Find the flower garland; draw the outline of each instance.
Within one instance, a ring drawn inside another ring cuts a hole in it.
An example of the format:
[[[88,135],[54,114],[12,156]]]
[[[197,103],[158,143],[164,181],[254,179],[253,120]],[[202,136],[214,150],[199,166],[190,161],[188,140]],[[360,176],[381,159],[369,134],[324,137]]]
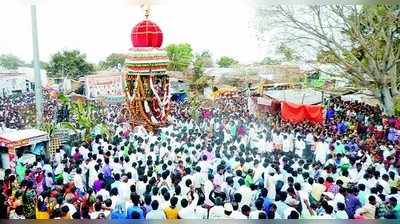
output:
[[[145,111],[146,113],[150,113],[150,111],[151,113],[150,108],[147,101],[144,101],[144,105]]]
[[[145,111],[149,116],[150,117],[150,121],[154,122],[152,123],[154,124],[158,124],[159,122],[154,116],[154,115],[151,111],[149,106],[148,101],[144,101],[144,105]]]
[[[159,123],[153,115],[152,115],[150,119],[151,119],[151,121],[155,124],[159,124]]]
[[[161,100],[159,96],[157,91],[155,89],[153,84],[153,80],[154,76],[150,76],[149,83],[150,83],[150,87],[154,94],[160,107],[161,111],[162,114],[163,109],[163,105]]]
[[[126,62],[126,64],[129,69],[133,69],[144,68],[161,67],[168,66],[168,62],[162,61],[156,61],[152,62]]]
[[[128,69],[127,74],[133,76],[131,75],[135,75],[148,76],[149,71],[148,70],[146,71],[147,70],[141,71],[135,71],[129,70]],[[157,76],[160,76],[165,75],[166,71],[165,69],[161,70],[156,70],[158,71],[152,70],[152,73]]]
[[[161,112],[161,118],[164,119],[165,119],[166,114],[165,105],[166,107],[169,103],[170,98],[169,83],[167,80],[166,83],[164,87],[164,95],[162,104],[163,106],[163,110]]]
[[[145,122],[151,128],[153,128],[154,121],[153,123],[152,119],[152,115],[149,119],[146,113],[143,109],[143,106],[142,106],[140,101],[135,101],[136,103],[136,107],[140,114],[142,118]],[[138,94],[141,94],[139,95],[144,96],[144,91],[142,83],[140,76],[138,76],[138,82],[140,82],[140,84],[138,88]]]
[[[135,82],[133,90],[133,95],[130,94],[129,87],[127,93],[128,101],[131,102],[135,99],[136,95],[136,92],[138,84],[138,77],[139,77],[138,75],[135,79]]]
[[[156,117],[159,118],[160,116],[160,109],[159,109],[156,97],[153,97],[152,100],[152,107],[153,115],[154,113]]]
[[[168,62],[168,56],[160,55],[153,55],[155,56],[150,55],[146,56],[148,55],[141,56],[137,55],[132,55],[130,56],[128,55],[126,60],[129,64],[129,62],[144,61],[164,61]]]
[[[142,107],[140,102],[136,102],[138,103],[140,112],[143,118],[148,125],[153,126],[156,124],[160,124],[159,123],[152,113],[151,114],[150,108],[147,101],[145,100],[144,99],[143,105],[144,106]],[[138,76],[138,80],[140,80],[141,87],[140,87],[139,91],[141,95],[141,96],[145,96],[144,88],[143,87],[143,83],[139,77],[141,76]],[[154,87],[152,85],[152,81],[151,76],[149,82],[151,90],[153,91]],[[143,107],[144,107],[144,111],[143,108]]]
[[[147,65],[149,66],[141,65],[140,64],[136,66],[127,65],[127,69],[130,71],[145,71],[162,70],[162,71],[166,70],[167,66],[167,64],[159,65]]]

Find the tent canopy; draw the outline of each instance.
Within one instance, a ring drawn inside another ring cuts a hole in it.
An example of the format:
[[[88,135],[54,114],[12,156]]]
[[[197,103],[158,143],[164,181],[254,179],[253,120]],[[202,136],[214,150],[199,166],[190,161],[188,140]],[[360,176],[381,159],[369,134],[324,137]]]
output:
[[[285,101],[296,104],[317,104],[321,103],[323,95],[322,92],[317,91],[310,89],[288,89],[286,90],[269,90],[264,92],[265,94],[266,95],[270,97],[279,101]],[[323,97],[328,97],[329,95],[325,93]]]
[[[285,101],[286,102],[282,102],[281,109],[281,111],[282,119],[293,123],[297,123],[305,121],[309,121],[309,122],[322,124],[323,122],[323,109],[321,105],[316,105],[296,104],[292,103]]]
[[[0,134],[0,146],[7,147],[11,145],[15,147],[19,147],[23,146],[37,143],[50,140],[49,139],[49,137],[48,133],[37,129],[31,129],[19,130],[7,129],[7,130],[1,133]]]

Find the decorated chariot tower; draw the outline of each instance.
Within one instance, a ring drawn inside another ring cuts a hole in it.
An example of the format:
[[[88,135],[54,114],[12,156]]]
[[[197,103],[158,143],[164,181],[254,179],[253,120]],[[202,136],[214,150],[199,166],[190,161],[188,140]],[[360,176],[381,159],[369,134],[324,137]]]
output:
[[[132,128],[139,126],[143,126],[149,132],[154,132],[155,129],[167,125],[170,119],[170,80],[166,73],[169,60],[166,52],[161,48],[163,40],[163,34],[158,25],[148,19],[150,9],[146,9],[146,19],[134,26],[131,33],[131,39],[133,47],[129,50],[125,64],[126,68],[124,78],[126,106],[129,111],[130,121]]]

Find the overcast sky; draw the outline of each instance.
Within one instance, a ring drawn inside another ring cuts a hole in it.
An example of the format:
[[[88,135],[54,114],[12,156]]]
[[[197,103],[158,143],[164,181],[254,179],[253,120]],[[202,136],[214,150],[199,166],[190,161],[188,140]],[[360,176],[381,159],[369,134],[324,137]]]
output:
[[[170,43],[186,42],[191,44],[195,51],[206,49],[210,50],[215,59],[223,55],[231,56],[243,63],[250,63],[261,59],[271,53],[271,49],[267,48],[268,36],[264,43],[257,40],[254,22],[255,10],[251,0],[153,0],[152,11],[150,18],[160,26],[164,34],[164,46]],[[124,52],[131,47],[130,36],[132,27],[144,18],[143,11],[140,6],[140,0],[36,0],[38,4],[37,9],[38,18],[40,54],[41,60],[47,61],[51,55],[62,49],[78,49],[87,54],[89,61],[97,62],[113,52]],[[31,62],[32,54],[30,0],[0,0],[0,54],[11,53],[16,55],[26,61]]]

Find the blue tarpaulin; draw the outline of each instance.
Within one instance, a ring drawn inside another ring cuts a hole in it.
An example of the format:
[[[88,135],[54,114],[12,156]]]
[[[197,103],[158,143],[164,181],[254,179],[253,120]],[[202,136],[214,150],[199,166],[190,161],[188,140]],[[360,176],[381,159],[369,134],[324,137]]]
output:
[[[173,93],[171,99],[173,101],[180,102],[184,102],[186,100],[187,96],[185,92],[180,92],[178,93]]]

